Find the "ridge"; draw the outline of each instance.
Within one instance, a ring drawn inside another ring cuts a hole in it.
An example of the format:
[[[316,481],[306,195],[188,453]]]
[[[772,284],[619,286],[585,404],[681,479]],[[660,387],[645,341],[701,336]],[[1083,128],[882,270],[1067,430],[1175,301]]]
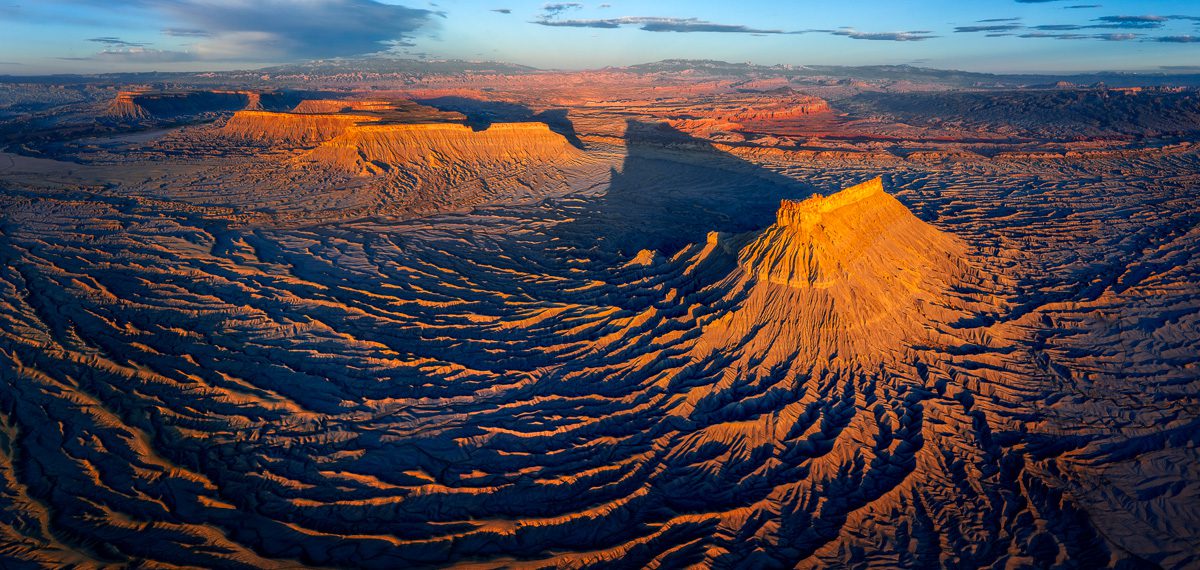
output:
[[[815,195],[803,201],[783,200],[777,213],[777,225],[802,225],[807,222],[813,221],[815,215],[830,213],[837,209],[853,205],[881,194],[885,194],[881,176],[847,188],[839,192],[828,196]]]

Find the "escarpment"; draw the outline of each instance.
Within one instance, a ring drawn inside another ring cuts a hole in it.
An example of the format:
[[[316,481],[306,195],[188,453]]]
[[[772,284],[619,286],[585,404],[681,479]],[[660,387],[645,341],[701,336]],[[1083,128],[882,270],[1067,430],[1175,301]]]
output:
[[[352,126],[376,124],[394,126],[400,125],[442,123],[461,124],[465,119],[461,114],[441,111],[406,100],[354,100],[312,99],[302,101],[287,112],[271,112],[247,109],[234,114],[220,130],[221,136],[241,142],[262,144],[307,145],[328,141],[342,135]]]
[[[394,108],[394,102],[379,100],[351,100],[329,99],[306,99],[295,106],[291,111],[292,113],[307,114],[320,114],[341,113],[359,111],[386,111]]]
[[[552,131],[544,123],[495,123],[485,130],[475,131],[462,124],[439,123],[435,124],[363,124],[351,126],[338,136],[325,142],[308,154],[306,159],[316,163],[329,165],[345,171],[366,174],[400,166],[416,170],[436,170],[442,173],[463,169],[498,168],[525,165],[532,166],[577,156],[581,153],[562,136]]]
[[[356,114],[279,113],[256,111],[239,111],[220,129],[221,136],[245,142],[299,144],[322,142],[338,136],[354,125],[379,121],[378,117]]]

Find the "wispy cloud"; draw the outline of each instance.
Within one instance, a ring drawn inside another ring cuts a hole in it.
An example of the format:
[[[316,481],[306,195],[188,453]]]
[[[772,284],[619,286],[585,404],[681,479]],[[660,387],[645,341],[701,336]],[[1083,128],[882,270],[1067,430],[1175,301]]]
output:
[[[123,63],[127,64],[136,63],[147,64],[180,62],[197,60],[195,55],[186,52],[169,50],[163,50],[141,47],[131,47],[133,48],[105,50],[88,57],[63,57],[58,59],[74,61],[98,61],[112,63]]]
[[[185,28],[166,28],[161,31],[164,35],[175,37],[211,37],[212,33],[204,30]]]
[[[653,32],[683,32],[741,33],[760,34],[777,34],[788,33],[781,30],[760,29],[741,25],[721,24],[693,18],[647,17],[622,17],[605,19],[572,19],[560,20],[543,18],[533,22],[545,26],[611,29],[627,26],[638,26],[641,30]]]
[[[1169,17],[1152,15],[1131,16],[1127,15],[1120,15],[1118,16],[1105,16],[1096,18],[1097,21],[1110,22],[1116,23],[1135,22],[1141,23],[1146,22],[1164,22],[1170,19]]]
[[[1154,38],[1154,41],[1165,43],[1200,43],[1200,36],[1184,35],[1178,36],[1165,36]]]
[[[1016,36],[1022,38],[1039,38],[1065,40],[1081,40],[1090,38],[1088,34],[1065,33],[1031,32]]]
[[[926,30],[916,31],[890,32],[864,32],[849,28],[832,31],[832,35],[845,36],[854,39],[884,41],[898,41],[902,42],[919,41],[939,37]]]
[[[1121,41],[1130,41],[1142,37],[1141,35],[1132,33],[1081,34],[1077,33],[1030,32],[1017,36],[1023,38],[1039,38],[1065,40],[1084,40]]]
[[[144,46],[148,44],[137,42],[129,42],[113,36],[106,36],[102,37],[96,37],[87,39],[88,42],[100,43],[116,47],[133,47]]]
[[[1163,28],[1172,20],[1183,20],[1200,21],[1200,17],[1181,15],[1114,15],[1097,17],[1083,23],[1025,25],[1017,22],[1021,18],[992,18],[978,21],[981,25],[956,26],[954,33],[984,33],[986,37],[1013,37],[1035,39],[1080,40],[1093,40],[1119,42],[1136,40],[1170,42],[1191,43],[1190,36],[1182,36],[1148,37],[1143,34],[1128,32],[1098,33],[1085,33],[1090,31],[1111,29],[1122,30],[1155,30]],[[1100,5],[1073,5],[1065,8],[1092,8]],[[1027,30],[1023,33],[1015,33],[1019,30]]]
[[[962,26],[956,27],[954,31],[956,33],[992,32],[1010,31],[1023,28],[1023,26],[1019,24],[1000,24],[1002,25]]]
[[[584,4],[571,2],[569,3],[546,3],[541,7],[545,18],[553,18],[558,16],[564,12],[582,9]]]
[[[495,9],[491,9],[490,11],[499,13],[504,14],[511,14],[513,10],[506,8],[499,8]]]
[[[544,16],[532,22],[540,25],[554,27],[613,29],[629,26],[635,26],[644,31],[654,32],[701,33],[730,33],[749,34],[757,36],[789,34],[823,33],[863,40],[904,41],[919,41],[936,37],[929,31],[867,32],[859,31],[853,28],[800,30],[792,31],[758,28],[744,25],[717,23],[695,18],[637,16],[595,19],[559,19],[552,16]]]

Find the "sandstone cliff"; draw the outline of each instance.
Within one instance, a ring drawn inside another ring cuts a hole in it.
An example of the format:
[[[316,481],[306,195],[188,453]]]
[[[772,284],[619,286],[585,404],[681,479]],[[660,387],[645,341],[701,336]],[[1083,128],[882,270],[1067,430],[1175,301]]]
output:
[[[563,136],[552,131],[544,123],[515,123],[493,124],[487,130],[475,131],[464,124],[442,124],[355,125],[348,128],[340,135],[320,145],[306,156],[309,160],[334,166],[343,170],[365,174],[400,166],[412,169],[437,169],[443,172],[461,169],[492,168],[540,164],[580,154]]]
[[[376,122],[380,118],[358,114],[277,113],[257,111],[239,111],[219,130],[223,136],[242,141],[267,144],[272,143],[300,144],[321,142],[337,137],[356,124]]]

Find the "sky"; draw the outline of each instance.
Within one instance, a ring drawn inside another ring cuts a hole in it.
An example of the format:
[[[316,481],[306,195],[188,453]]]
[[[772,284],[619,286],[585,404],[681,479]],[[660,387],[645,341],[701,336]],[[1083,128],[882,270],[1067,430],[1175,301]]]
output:
[[[412,2],[389,0],[5,0],[12,3],[0,6],[0,74],[91,73],[126,71],[183,71],[245,69],[304,60],[381,55],[441,59],[494,60],[550,69],[578,69],[628,65],[673,58],[708,59],[762,64],[825,65],[902,64],[983,72],[1200,71],[1200,0],[725,0],[659,0],[584,2],[551,2],[507,0],[444,0]]]

